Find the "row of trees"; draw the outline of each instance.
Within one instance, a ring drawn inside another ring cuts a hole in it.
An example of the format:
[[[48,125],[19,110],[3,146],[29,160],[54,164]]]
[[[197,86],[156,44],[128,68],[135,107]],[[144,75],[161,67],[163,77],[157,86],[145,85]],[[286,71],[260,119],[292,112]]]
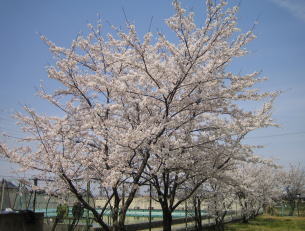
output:
[[[26,114],[17,113],[16,118],[26,135],[17,148],[8,148],[5,144],[1,144],[2,153],[10,160],[22,166],[22,170],[34,170],[37,178],[46,182],[41,188],[52,194],[63,194],[72,193],[86,209],[91,211],[96,222],[105,230],[123,230],[127,210],[140,186],[151,183],[157,195],[155,199],[162,206],[164,230],[171,230],[172,212],[183,202],[197,193],[205,187],[207,182],[211,190],[227,192],[237,181],[248,182],[242,167],[248,163],[256,163],[262,161],[253,155],[253,147],[242,142],[247,134],[256,129],[275,125],[271,118],[272,102],[277,93],[271,92],[261,92],[253,87],[257,83],[263,81],[258,72],[244,75],[231,73],[227,69],[232,60],[247,53],[245,47],[254,37],[253,32],[239,33],[236,22],[237,7],[227,7],[227,1],[216,2],[208,0],[206,4],[206,19],[202,26],[197,26],[194,20],[194,14],[186,12],[177,1],[172,1],[176,13],[165,21],[169,28],[176,36],[177,41],[173,42],[169,41],[164,34],[146,33],[143,38],[139,38],[134,25],[127,21],[127,30],[114,29],[116,33],[104,35],[101,25],[89,26],[90,31],[87,37],[79,36],[72,43],[70,48],[59,47],[42,36],[56,59],[56,65],[48,67],[48,77],[59,82],[62,87],[49,94],[42,86],[39,95],[60,110],[60,116],[40,115],[29,107],[25,107]],[[100,213],[87,202],[83,194],[89,181],[107,191],[109,199]],[[103,212],[112,200],[113,227],[109,227],[103,219]],[[242,103],[260,102],[262,107],[258,110],[242,108]],[[121,189],[127,181],[129,186],[122,201]],[[241,198],[245,198],[244,187],[240,186],[241,193],[237,194]],[[232,178],[232,184],[220,181],[222,179]],[[182,195],[178,190],[182,188],[187,188]],[[245,208],[252,202],[245,202]]]
[[[224,218],[233,208],[233,204],[237,203],[240,210],[241,217],[243,222],[247,223],[249,219],[253,218],[262,212],[269,212],[276,205],[287,203],[290,208],[289,215],[293,215],[296,204],[300,201],[300,196],[304,196],[305,192],[305,170],[299,165],[290,165],[290,169],[284,169],[273,164],[259,163],[242,163],[234,168],[214,178],[207,180],[192,196],[195,213],[197,230],[202,230],[202,220],[199,215],[200,205],[203,201],[206,205],[210,214],[214,220],[215,226],[215,230],[224,230]]]
[[[224,220],[226,215],[233,210],[233,204],[235,208],[238,205],[243,222],[247,223],[249,219],[256,216],[280,197],[281,193],[279,185],[280,179],[278,170],[275,166],[258,163],[245,164],[243,163],[230,170],[225,173],[223,173],[215,178],[210,179],[202,185],[193,197],[196,197],[199,201],[207,203],[209,213],[214,220],[216,230],[224,230]],[[202,230],[202,223],[201,219],[196,219],[197,230]],[[198,210],[197,214],[199,213],[199,209]]]

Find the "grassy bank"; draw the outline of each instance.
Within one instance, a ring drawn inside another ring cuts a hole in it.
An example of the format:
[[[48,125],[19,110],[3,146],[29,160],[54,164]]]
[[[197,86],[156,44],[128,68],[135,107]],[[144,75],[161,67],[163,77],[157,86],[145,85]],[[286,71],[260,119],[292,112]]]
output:
[[[225,229],[227,231],[305,231],[305,217],[277,217],[273,216],[263,215],[264,216],[260,216],[253,220],[248,223],[250,224],[242,224],[238,223],[227,225]]]

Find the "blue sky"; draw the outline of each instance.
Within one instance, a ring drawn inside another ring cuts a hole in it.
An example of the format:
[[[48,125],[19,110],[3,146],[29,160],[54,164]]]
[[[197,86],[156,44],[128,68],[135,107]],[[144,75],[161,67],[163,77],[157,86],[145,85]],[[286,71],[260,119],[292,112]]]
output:
[[[39,86],[40,80],[44,80],[49,89],[56,87],[56,83],[48,80],[45,70],[45,66],[54,63],[46,46],[39,38],[39,34],[42,34],[59,45],[68,46],[78,33],[87,31],[86,25],[97,21],[98,15],[105,21],[117,26],[124,25],[124,10],[128,19],[136,24],[141,35],[148,30],[152,16],[151,32],[168,32],[163,20],[172,15],[173,11],[170,0],[115,0],[111,1],[101,0],[29,0],[25,1],[15,0],[0,0],[0,28],[1,32],[0,41],[0,132],[9,133],[13,136],[22,136],[9,115],[15,111],[20,111],[22,105],[27,104],[41,112],[49,114],[56,114],[54,108],[40,99],[35,94],[35,88]],[[283,94],[276,100],[274,108],[274,120],[282,126],[278,128],[262,129],[248,136],[247,142],[265,145],[264,149],[258,150],[257,153],[267,157],[278,158],[281,164],[295,163],[299,161],[305,166],[305,4],[305,0],[244,0],[240,1],[230,0],[231,4],[240,3],[239,25],[243,32],[250,29],[255,21],[260,21],[254,30],[258,38],[248,46],[250,52],[247,57],[237,59],[231,68],[244,73],[256,71],[262,71],[262,76],[269,76],[269,81],[259,86],[264,90],[282,90]],[[197,23],[201,24],[204,8],[203,0],[185,0],[181,2],[185,8],[195,11]],[[0,164],[0,175],[10,175],[11,165],[2,160]],[[0,136],[1,140],[7,142],[6,138]]]

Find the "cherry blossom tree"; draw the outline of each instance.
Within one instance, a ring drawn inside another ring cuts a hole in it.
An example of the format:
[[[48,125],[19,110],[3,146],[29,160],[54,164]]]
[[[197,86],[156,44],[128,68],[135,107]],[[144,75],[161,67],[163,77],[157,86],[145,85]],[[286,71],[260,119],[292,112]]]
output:
[[[202,230],[201,204],[204,203],[205,209],[210,217],[214,222],[214,226],[213,226],[215,230],[224,230],[224,222],[225,216],[229,214],[233,203],[237,201],[235,190],[235,186],[236,182],[232,178],[232,170],[228,169],[219,173],[212,178],[210,178],[202,184],[198,188],[192,196],[192,200],[193,204],[195,218],[196,230]],[[197,184],[194,182],[190,182],[188,189],[193,189],[192,185]]]
[[[273,163],[269,164],[262,164],[257,166],[257,170],[255,176],[257,184],[256,182],[257,187],[255,188],[256,196],[256,200],[258,205],[255,214],[256,216],[261,211],[266,211],[268,206],[272,206],[280,200],[281,195],[280,170],[281,166],[280,166],[276,164]]]
[[[209,215],[211,215],[214,220],[215,224],[215,229],[218,230],[224,230],[224,220],[226,215],[228,215],[234,202],[236,201],[236,195],[232,192],[234,192],[234,186],[230,185],[229,182],[227,182],[223,180],[217,180],[213,179],[211,180],[210,180],[208,185],[206,185],[206,199],[208,206]]]
[[[272,205],[275,201],[279,199],[280,194],[279,181],[278,166],[271,161],[266,163],[255,163],[241,164],[239,168],[232,174],[235,180],[235,193],[240,205],[242,218],[244,223],[248,222],[250,218],[252,218],[256,216],[265,209],[268,205]]]
[[[281,178],[280,183],[282,191],[282,195],[283,199],[287,201],[290,207],[289,215],[292,216],[294,212],[296,206],[296,202],[298,199],[298,195],[299,197],[305,193],[305,169],[301,167],[301,165],[300,164],[296,165],[291,164],[288,170],[282,172],[281,174]]]
[[[148,180],[151,176],[150,183],[155,188],[156,194],[155,200],[159,202],[163,211],[164,230],[169,228],[172,219],[171,215],[174,210],[186,200],[193,196],[203,199],[205,198],[198,197],[198,189],[200,192],[201,185],[209,179],[217,177],[221,179],[220,175],[228,171],[234,166],[236,161],[252,161],[251,148],[246,145],[241,145],[240,142],[236,141],[229,145],[228,143],[222,144],[223,140],[218,139],[218,142],[205,143],[204,148],[200,148],[201,145],[192,148],[187,151],[185,150],[186,153],[168,152],[168,159],[163,158],[158,167],[158,172],[154,172],[144,171],[143,177]],[[148,162],[148,170],[152,169],[151,161],[155,159],[151,158]]]
[[[61,116],[42,115],[29,107],[25,107],[26,114],[17,113],[16,117],[27,136],[21,140],[19,147],[11,149],[2,144],[1,148],[5,156],[13,162],[20,164],[24,171],[34,169],[38,178],[46,182],[43,189],[51,193],[64,194],[68,192],[73,194],[85,208],[91,211],[95,220],[105,230],[123,230],[127,210],[140,186],[145,183],[150,182],[156,190],[163,212],[164,230],[171,230],[172,213],[180,204],[191,196],[201,184],[220,171],[224,171],[234,160],[247,161],[252,158],[252,148],[241,143],[244,136],[252,130],[273,125],[271,117],[272,100],[277,93],[260,92],[252,87],[257,83],[263,81],[258,72],[243,75],[231,73],[226,69],[235,57],[244,56],[247,52],[244,46],[255,37],[251,31],[239,34],[236,21],[237,7],[228,8],[226,1],[220,1],[218,5],[209,0],[206,5],[207,15],[203,26],[196,26],[194,19],[194,14],[186,12],[177,1],[172,1],[176,13],[166,21],[170,30],[174,32],[179,41],[175,42],[169,41],[164,34],[146,33],[142,39],[137,34],[135,25],[127,23],[127,31],[115,29],[115,33],[103,36],[101,25],[93,26],[89,25],[90,32],[86,37],[78,36],[69,48],[59,47],[42,36],[57,62],[47,69],[49,78],[58,81],[61,87],[50,94],[42,87],[39,93],[41,97],[59,109]],[[99,185],[107,189],[108,201],[100,213],[85,200],[83,193],[88,183]],[[185,196],[177,200],[177,191],[187,180],[197,178],[196,184]],[[262,107],[258,111],[242,109],[239,105],[240,101],[250,102],[263,100]],[[102,219],[106,206],[112,204],[113,226],[109,227]],[[123,201],[120,191],[125,181],[129,186]]]
[[[178,2],[173,2],[177,13],[166,22],[176,34],[180,43],[168,45],[164,48],[176,57],[170,64],[176,72],[174,82],[179,84],[174,87],[167,88],[165,92],[165,99],[171,99],[165,101],[168,112],[166,118],[171,119],[175,117],[183,120],[175,120],[175,126],[166,128],[163,139],[158,142],[158,148],[153,152],[143,176],[154,186],[158,195],[156,199],[161,205],[163,213],[164,230],[170,230],[172,218],[171,214],[180,204],[191,196],[201,184],[211,177],[218,171],[222,171],[235,160],[247,161],[252,154],[252,147],[240,143],[244,136],[249,132],[257,128],[273,125],[270,117],[271,101],[267,102],[260,111],[246,111],[239,107],[237,101],[255,101],[275,96],[273,93],[260,93],[250,87],[262,80],[258,78],[258,73],[241,76],[226,71],[226,67],[231,63],[232,59],[246,54],[244,46],[255,37],[251,31],[236,37],[233,36],[236,31],[236,17],[237,7],[226,9],[226,2],[215,5],[207,1],[207,18],[204,26],[198,28],[195,24],[192,13],[188,14],[181,7]],[[202,176],[188,193],[184,193],[184,197],[176,198],[177,192],[186,181],[198,176]]]
[[[222,171],[218,171],[200,186],[197,189],[192,196],[195,213],[196,228],[197,226],[199,231],[202,227],[202,219],[200,216],[200,208],[202,201],[207,207],[208,212],[214,221],[214,228],[217,230],[224,230],[224,225],[225,217],[232,209],[233,204],[238,203],[240,204],[241,211],[240,212],[244,222],[247,222],[251,218],[257,216],[264,209],[268,206],[272,205],[280,199],[281,191],[279,177],[279,166],[272,161],[259,158],[253,158],[248,160],[249,163],[242,161],[233,161]],[[196,184],[196,179],[192,179],[186,185],[186,190],[179,192],[185,195],[187,191],[192,190]]]

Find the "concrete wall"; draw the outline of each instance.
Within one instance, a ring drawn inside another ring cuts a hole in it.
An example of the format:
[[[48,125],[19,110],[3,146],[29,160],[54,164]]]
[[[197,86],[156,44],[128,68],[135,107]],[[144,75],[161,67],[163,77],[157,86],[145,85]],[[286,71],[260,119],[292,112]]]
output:
[[[0,214],[0,230],[3,231],[42,231],[43,229],[43,213],[35,213],[37,214],[31,213],[27,213],[23,212],[25,213],[18,213]]]

